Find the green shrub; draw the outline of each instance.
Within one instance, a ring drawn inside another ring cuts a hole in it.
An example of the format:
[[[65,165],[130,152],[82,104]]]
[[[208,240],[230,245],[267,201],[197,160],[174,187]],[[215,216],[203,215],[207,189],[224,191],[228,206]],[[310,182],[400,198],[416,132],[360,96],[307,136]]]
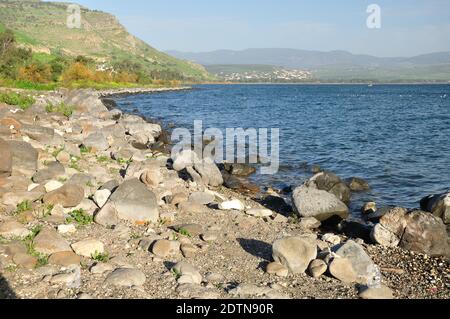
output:
[[[84,226],[93,223],[93,217],[89,215],[86,214],[83,209],[79,209],[81,210],[75,210],[69,213],[69,217],[66,219],[66,223],[70,224],[71,223],[75,222],[80,225]]]
[[[5,104],[17,106],[24,110],[28,108],[35,103],[35,99],[32,97],[13,92],[10,92],[6,93],[0,93],[0,102],[7,103]]]

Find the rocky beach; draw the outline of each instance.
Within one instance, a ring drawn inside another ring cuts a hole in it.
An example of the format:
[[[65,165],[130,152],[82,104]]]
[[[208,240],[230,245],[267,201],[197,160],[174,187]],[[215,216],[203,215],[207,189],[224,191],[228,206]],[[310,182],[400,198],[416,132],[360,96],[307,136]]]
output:
[[[188,88],[95,91],[91,90],[64,90],[33,93],[18,91],[33,98],[33,104],[26,108],[0,103],[0,298],[72,299],[249,298],[288,299],[348,298],[381,299],[450,298],[449,232],[450,214],[450,193],[430,194],[414,209],[399,207],[378,207],[376,202],[368,202],[361,208],[365,223],[348,220],[352,194],[367,191],[371,186],[359,177],[342,177],[314,166],[309,179],[302,185],[284,194],[269,187],[263,191],[246,179],[255,169],[241,164],[217,164],[208,159],[192,162],[194,151],[184,151],[171,158],[168,134],[160,124],[152,123],[137,115],[125,113],[115,107],[114,97],[118,95],[183,90]]]

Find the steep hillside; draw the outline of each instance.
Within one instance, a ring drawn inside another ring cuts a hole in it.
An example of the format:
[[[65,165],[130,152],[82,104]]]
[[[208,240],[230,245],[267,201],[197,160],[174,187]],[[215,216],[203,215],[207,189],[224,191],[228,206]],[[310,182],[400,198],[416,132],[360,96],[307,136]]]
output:
[[[202,79],[208,77],[206,70],[202,66],[189,62],[181,61],[166,54],[158,51],[139,39],[128,33],[115,17],[107,13],[91,10],[81,7],[82,25],[80,29],[71,29],[67,27],[67,3],[46,2],[38,1],[10,1],[0,0],[0,28],[8,28],[14,31],[19,42],[24,45],[32,48],[34,52],[40,52],[48,54],[64,54],[74,56],[83,55],[96,59],[99,63],[118,62],[128,60],[143,65],[148,71],[165,72],[176,74],[185,79]]]

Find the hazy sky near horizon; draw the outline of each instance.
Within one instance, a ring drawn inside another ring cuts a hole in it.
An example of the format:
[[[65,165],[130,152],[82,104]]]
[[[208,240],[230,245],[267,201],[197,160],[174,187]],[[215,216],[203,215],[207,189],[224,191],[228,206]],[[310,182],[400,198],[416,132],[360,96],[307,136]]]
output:
[[[160,50],[174,50],[198,52],[220,49],[273,48],[290,48],[327,51],[334,50],[346,50],[353,53],[383,56],[410,56],[439,51],[450,51],[450,0],[346,0],[342,1],[328,0],[230,0],[223,1],[209,0],[73,0],[87,7],[112,13],[134,34]],[[369,4],[378,4],[381,8],[381,29],[367,29],[366,20],[369,15],[366,11]]]

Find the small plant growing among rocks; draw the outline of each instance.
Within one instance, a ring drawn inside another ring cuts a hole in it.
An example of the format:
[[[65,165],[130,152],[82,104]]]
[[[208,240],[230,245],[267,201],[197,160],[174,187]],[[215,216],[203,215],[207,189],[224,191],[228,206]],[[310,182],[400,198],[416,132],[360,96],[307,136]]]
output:
[[[37,252],[34,247],[34,238],[39,234],[42,229],[42,226],[38,225],[31,230],[30,236],[29,234],[24,240],[25,245],[27,249],[27,253],[32,256],[36,258],[37,258],[37,262],[36,267],[37,268],[47,265],[48,263],[49,256],[46,255],[41,253]]]
[[[91,255],[92,259],[98,262],[100,262],[105,263],[109,261],[109,254],[107,252],[103,253],[96,251],[92,256]]]
[[[30,201],[26,200],[18,204],[15,211],[15,215],[16,213],[17,215],[22,213],[25,212],[32,210],[32,207]]]
[[[183,228],[182,228],[180,229],[179,229],[178,233],[183,236],[191,238],[192,236],[192,234],[187,230]]]
[[[73,106],[70,106],[62,102],[61,104],[55,105],[51,104],[51,103],[46,106],[46,111],[49,113],[58,113],[63,115],[67,117],[69,117],[73,114],[74,108]]]
[[[69,217],[66,220],[66,224],[74,223],[74,222],[78,224],[78,225],[85,226],[90,224],[93,223],[93,217],[85,213],[83,209],[79,209],[81,210],[75,210],[69,213]]]

